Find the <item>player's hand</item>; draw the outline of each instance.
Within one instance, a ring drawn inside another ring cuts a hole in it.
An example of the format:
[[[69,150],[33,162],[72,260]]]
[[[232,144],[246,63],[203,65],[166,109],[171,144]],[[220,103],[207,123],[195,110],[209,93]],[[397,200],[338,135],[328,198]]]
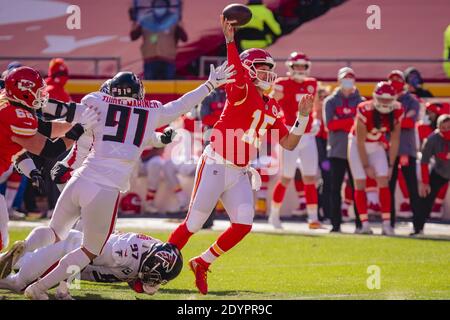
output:
[[[78,122],[84,129],[85,131],[91,129],[99,122],[100,118],[100,113],[99,113],[97,108],[95,107],[87,107],[82,113]]]
[[[33,188],[37,191],[38,195],[45,195],[45,183],[41,173],[38,169],[35,169],[30,172],[30,176],[32,185]]]
[[[430,194],[431,190],[431,186],[429,184],[425,184],[422,182],[420,182],[419,187],[419,193],[420,197],[424,198],[428,196]]]
[[[367,176],[368,177],[372,179],[375,179],[375,171],[373,167],[369,165],[364,168],[364,169]]]
[[[235,29],[231,24],[237,22],[234,20],[229,21],[222,15],[220,15],[220,17],[223,33],[225,37],[227,43],[232,42],[234,39]]]
[[[210,65],[210,72],[208,80],[212,85],[215,88],[222,86],[222,85],[232,83],[236,81],[236,80],[231,78],[236,74],[236,71],[234,71],[234,65],[232,65],[228,66],[227,62],[226,62],[219,66],[220,67],[215,68],[213,64]]]
[[[308,94],[304,94],[306,95],[303,95],[298,105],[298,110],[300,115],[304,117],[309,116],[309,115],[312,111],[314,103],[314,95]]]
[[[169,128],[165,128],[163,133],[160,137],[161,142],[164,144],[170,144],[174,139],[174,138],[177,134],[177,133],[173,128],[167,127]]]
[[[50,173],[52,181],[53,181],[57,184],[63,184],[67,182],[70,178],[70,173],[72,169],[67,167],[63,164],[59,162],[55,164]]]

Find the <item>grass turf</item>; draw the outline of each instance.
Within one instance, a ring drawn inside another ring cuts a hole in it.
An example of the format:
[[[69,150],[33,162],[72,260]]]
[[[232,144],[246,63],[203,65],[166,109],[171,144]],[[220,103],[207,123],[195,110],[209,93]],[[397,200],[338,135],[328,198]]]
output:
[[[72,290],[72,296],[77,299],[241,299],[450,299],[450,241],[397,238],[374,236],[340,235],[321,235],[316,236],[252,233],[240,244],[214,263],[208,276],[210,294],[203,296],[198,294],[193,282],[193,275],[187,266],[188,259],[204,251],[217,237],[217,232],[205,231],[194,236],[183,251],[185,266],[179,277],[160,289],[155,296],[134,293],[126,284],[108,284],[81,282],[81,290]],[[380,289],[367,289],[368,268],[371,264],[380,267]],[[30,229],[11,229],[11,243],[26,236]],[[0,289],[0,299],[23,299],[22,295],[13,294]],[[168,232],[149,232],[151,236],[166,240],[168,236]]]

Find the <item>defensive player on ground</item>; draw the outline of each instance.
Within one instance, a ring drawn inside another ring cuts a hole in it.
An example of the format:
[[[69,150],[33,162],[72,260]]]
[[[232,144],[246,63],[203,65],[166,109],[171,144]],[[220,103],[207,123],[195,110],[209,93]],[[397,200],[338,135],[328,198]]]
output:
[[[55,158],[64,152],[91,126],[97,121],[97,113],[90,108],[78,119],[78,123],[74,125],[64,122],[44,122],[37,118],[36,110],[45,107],[49,96],[45,91],[46,84],[38,72],[32,68],[20,67],[9,72],[5,79],[5,88],[0,94],[0,176],[10,168],[13,158],[18,156],[25,149],[34,154],[49,158]],[[8,245],[8,234],[7,230],[8,214],[4,197],[0,194],[0,250]],[[24,160],[20,165],[22,173],[34,179],[39,173],[31,160],[24,157],[16,161]],[[50,137],[63,137],[53,141],[39,132],[44,132]]]
[[[366,177],[376,179],[379,190],[379,200],[383,222],[381,231],[386,235],[393,235],[394,231],[390,224],[391,196],[388,184],[395,160],[398,154],[401,125],[401,119],[403,115],[403,108],[396,100],[395,89],[388,82],[379,82],[373,93],[373,100],[363,102],[358,106],[356,120],[352,134],[349,138],[349,163],[354,181],[355,189],[354,199],[362,224],[362,229],[358,232],[371,235],[372,231],[369,226],[366,191]],[[386,141],[386,134],[390,134],[388,159],[382,141]]]
[[[133,290],[139,293],[155,294],[159,287],[176,277],[181,271],[183,263],[180,251],[174,246],[143,234],[129,233],[114,233],[109,238],[101,255],[94,259],[91,264],[82,270],[78,279],[95,282],[127,282]],[[33,283],[47,272],[55,261],[59,261],[62,257],[80,246],[82,242],[83,233],[72,229],[66,239],[26,254],[18,261],[14,269],[19,269],[18,273],[12,274],[0,281],[0,288],[8,289],[20,294],[29,285]],[[56,292],[56,299],[71,299],[66,281],[62,281]]]
[[[318,151],[315,136],[319,130],[320,126],[320,122],[316,121],[313,126],[313,117],[310,115],[309,123],[300,142],[294,150],[282,149],[281,160],[281,179],[276,185],[274,189],[269,221],[276,228],[281,228],[280,215],[280,209],[285,195],[286,189],[291,181],[295,176],[297,167],[300,166],[304,188],[309,226],[310,229],[317,229],[321,227],[318,217],[318,196],[316,186],[316,178],[318,171]],[[316,79],[308,77],[311,67],[311,63],[308,57],[303,53],[293,52],[285,63],[288,68],[287,77],[279,78],[275,81],[273,96],[278,102],[283,112],[286,126],[290,128],[295,124],[298,105],[304,95],[307,94],[316,95],[317,87],[317,83]],[[296,181],[296,189],[300,184]]]
[[[149,146],[163,146],[162,135],[155,132],[156,128],[166,125],[190,110],[196,105],[216,87],[228,83],[234,82],[232,68],[224,64],[216,69],[212,67],[208,81],[175,101],[163,105],[158,101],[144,100],[143,84],[136,75],[130,72],[121,72],[112,79],[110,85],[110,95],[100,92],[89,94],[82,99],[82,104],[89,106],[96,106],[100,113],[100,122],[93,129],[94,142],[90,153],[80,168],[75,171],[58,200],[49,226],[35,228],[25,241],[19,242],[0,261],[0,274],[5,278],[11,271],[11,267],[21,254],[65,239],[74,223],[81,216],[82,228],[84,235],[82,245],[62,258],[54,270],[25,290],[25,295],[32,299],[47,299],[46,291],[69,277],[67,270],[68,266],[78,266],[80,270],[84,268],[103,251],[105,243],[114,229],[116,218],[119,192],[128,190],[130,177],[143,149]]]
[[[254,214],[254,205],[252,188],[249,177],[249,171],[254,179],[256,171],[249,166],[250,161],[255,158],[257,151],[267,134],[272,134],[272,141],[278,141],[282,147],[292,150],[296,147],[305,129],[313,104],[313,95],[305,95],[298,106],[299,115],[290,133],[278,115],[278,104],[263,93],[270,89],[277,75],[273,72],[275,64],[269,53],[261,49],[248,49],[239,56],[234,40],[234,30],[230,23],[221,16],[221,22],[227,45],[228,64],[236,66],[235,84],[226,85],[227,101],[220,119],[214,126],[211,136],[211,142],[206,148],[199,161],[189,210],[186,218],[171,235],[168,242],[177,246],[180,250],[184,247],[191,235],[201,229],[219,199],[221,200],[231,220],[231,225],[203,254],[190,260],[189,264],[196,277],[196,286],[202,294],[207,294],[207,274],[210,264],[218,257],[229,250],[242,240],[251,230]]]

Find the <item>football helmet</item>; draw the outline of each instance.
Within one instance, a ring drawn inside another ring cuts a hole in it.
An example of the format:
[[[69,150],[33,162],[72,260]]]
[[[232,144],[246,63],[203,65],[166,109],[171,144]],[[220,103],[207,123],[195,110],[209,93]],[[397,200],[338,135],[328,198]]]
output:
[[[45,107],[48,101],[49,95],[46,91],[46,84],[39,72],[34,69],[27,67],[20,67],[10,71],[5,78],[5,88],[6,98],[11,101],[19,103],[24,106],[34,109],[39,109]]]
[[[110,93],[109,94],[115,97],[128,97],[140,100],[144,100],[145,92],[144,86],[142,82],[137,75],[131,72],[120,72],[111,79],[109,89]]]
[[[386,114],[392,112],[394,109],[397,96],[395,90],[390,83],[384,81],[380,81],[377,85],[373,93],[374,105],[375,109],[381,113]]]
[[[271,55],[265,50],[256,48],[252,48],[244,51],[240,55],[240,59],[244,68],[246,69],[248,75],[252,80],[256,80],[255,84],[259,87],[264,90],[268,90],[272,85],[277,78],[277,74],[273,71],[276,65],[276,64]],[[258,70],[257,65],[267,65],[271,70]],[[265,78],[260,78],[260,74],[265,74]]]
[[[138,274],[138,278],[145,284],[152,287],[159,285],[163,285],[177,277],[181,272],[183,265],[182,255],[178,248],[172,244],[168,243],[156,243],[147,252],[142,255]]]
[[[292,52],[285,64],[288,69],[288,73],[287,71],[288,76],[292,77],[297,80],[302,80],[309,76],[311,67],[311,62],[307,55],[301,52]],[[305,66],[305,69],[300,71],[301,70],[296,70],[295,71],[294,66]]]
[[[427,103],[426,106],[426,111],[435,113],[438,116],[445,114],[450,114],[450,104],[448,103],[444,103],[434,102],[432,103]]]
[[[142,202],[141,198],[138,194],[134,193],[128,193],[121,199],[120,204],[120,209],[121,213],[126,214],[140,214],[141,212],[142,206]]]
[[[109,79],[107,80],[100,86],[100,90],[99,91],[108,95],[110,95],[110,90],[111,80],[113,79]]]

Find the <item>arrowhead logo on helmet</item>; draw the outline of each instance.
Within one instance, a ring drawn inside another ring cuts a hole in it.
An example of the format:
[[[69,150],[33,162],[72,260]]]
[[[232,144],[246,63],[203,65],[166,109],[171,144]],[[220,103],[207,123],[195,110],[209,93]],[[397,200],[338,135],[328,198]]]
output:
[[[385,114],[389,113],[393,111],[395,106],[395,102],[397,98],[396,91],[390,83],[384,81],[380,81],[377,85],[373,93],[374,104],[374,108],[381,113]]]

